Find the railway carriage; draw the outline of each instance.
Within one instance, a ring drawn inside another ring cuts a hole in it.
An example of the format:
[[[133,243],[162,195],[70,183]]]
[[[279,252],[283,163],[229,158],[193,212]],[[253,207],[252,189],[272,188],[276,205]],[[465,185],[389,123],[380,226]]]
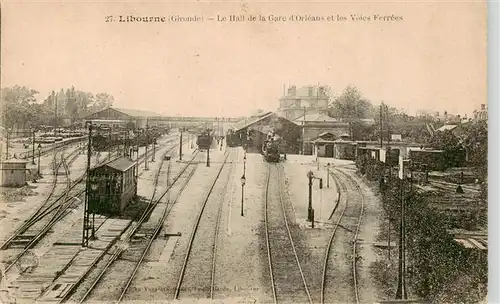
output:
[[[198,135],[196,143],[198,147],[199,150],[205,150],[209,149],[212,143],[213,139],[213,137],[207,132],[203,132],[202,134]]]
[[[137,189],[137,182],[135,172],[137,163],[127,158],[122,157],[92,169],[90,172],[89,205],[89,211],[105,215],[118,215],[122,213],[129,202],[135,197]]]

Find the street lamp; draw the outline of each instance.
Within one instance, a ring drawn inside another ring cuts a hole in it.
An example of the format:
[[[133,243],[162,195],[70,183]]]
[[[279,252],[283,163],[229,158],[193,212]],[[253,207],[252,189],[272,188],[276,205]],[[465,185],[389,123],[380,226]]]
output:
[[[314,220],[314,211],[312,208],[312,189],[313,179],[318,179],[319,181],[319,188],[322,189],[323,187],[323,182],[322,178],[319,178],[315,177],[313,172],[311,171],[310,170],[307,174],[307,176],[309,180],[309,185],[308,183],[309,189],[308,209],[308,221],[313,222]]]
[[[179,152],[179,160],[182,161],[182,148],[183,134],[184,128],[181,127],[180,130],[180,135]]]
[[[32,163],[34,166],[35,162],[34,159],[35,155],[34,157],[35,151],[35,132],[33,128],[31,128],[32,136]]]
[[[9,137],[11,130],[11,128],[8,128],[7,131],[6,146],[6,159],[10,158],[9,157]]]
[[[244,188],[246,181],[245,175],[242,175],[241,180],[242,189],[241,204],[241,216],[244,216],[244,208],[243,210],[244,204],[243,206],[244,202]]]
[[[211,143],[211,138],[210,131],[208,128],[207,132],[208,138],[207,156],[206,166],[209,167],[210,167],[210,152],[209,154]]]
[[[157,140],[158,139],[154,138],[153,143],[153,151],[152,160],[150,161],[155,162],[155,158],[156,148],[155,150]]]
[[[329,178],[330,174],[329,173],[330,167],[330,163],[327,163],[327,188],[328,188],[330,187],[329,182]]]
[[[311,171],[310,170],[307,174],[308,179],[309,179],[308,187],[309,192],[308,199],[308,221],[311,221],[312,219],[312,184],[314,176],[313,172]]]
[[[246,152],[244,155],[244,171],[243,175],[245,175],[246,171]]]
[[[37,148],[38,150],[38,168],[37,173],[38,171],[38,176],[40,176],[40,161],[41,149],[42,147],[40,143]]]

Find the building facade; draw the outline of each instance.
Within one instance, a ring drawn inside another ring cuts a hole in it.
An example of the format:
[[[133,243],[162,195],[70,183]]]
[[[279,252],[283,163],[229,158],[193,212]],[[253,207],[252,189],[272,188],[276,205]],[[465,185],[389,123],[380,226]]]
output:
[[[284,117],[289,120],[294,120],[301,116],[315,114],[328,115],[328,109],[329,100],[328,91],[328,87],[324,86],[305,86],[298,88],[294,85],[293,85],[288,88],[286,93],[279,99],[279,107],[277,111],[277,114]]]

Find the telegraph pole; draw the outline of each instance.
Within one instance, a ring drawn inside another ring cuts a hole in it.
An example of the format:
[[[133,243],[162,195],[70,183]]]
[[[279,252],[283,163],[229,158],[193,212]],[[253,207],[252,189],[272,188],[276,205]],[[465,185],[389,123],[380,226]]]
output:
[[[32,156],[32,163],[34,166],[35,162],[34,160],[35,156],[35,130],[32,128]]]
[[[303,114],[302,131],[302,155],[305,155],[305,121],[306,111],[306,107],[303,107]]]
[[[138,178],[139,162],[139,126],[138,121],[137,119],[136,131],[137,129],[136,138],[136,149],[137,147],[136,156],[136,162],[137,160],[136,169],[136,179]]]
[[[145,154],[145,158],[144,162],[145,170],[148,170],[147,163],[147,157],[149,141],[149,135],[148,133],[149,129],[148,120],[146,117],[146,141]]]
[[[56,135],[57,129],[57,109],[58,111],[57,106],[57,97],[55,100],[55,114],[54,129],[54,136]]]
[[[380,148],[384,147],[383,146],[383,105],[384,107],[383,101],[380,106]]]
[[[210,167],[210,155],[209,150],[210,152],[211,141],[210,130],[207,130],[208,138],[207,156],[206,166],[209,167]]]
[[[183,133],[183,127],[181,127],[180,130],[180,136],[179,151],[179,160],[182,161],[182,149]]]
[[[405,207],[406,203],[404,185],[405,187],[405,180],[403,180],[407,177],[403,174],[403,178],[401,181],[401,211],[400,226],[399,247],[398,280],[398,286],[396,294],[396,299],[406,299],[407,295],[405,277],[405,238],[406,240],[405,233]]]
[[[111,159],[112,147],[111,143],[112,141],[111,136],[112,138],[112,126],[110,126],[109,133],[109,142],[108,159],[109,160]]]
[[[92,152],[91,148],[92,136],[92,125],[90,122],[89,126],[87,154],[86,183],[85,199],[84,208],[83,232],[82,239],[82,247],[88,247],[88,243],[89,237],[88,233],[89,225],[89,200],[90,178],[91,156]]]

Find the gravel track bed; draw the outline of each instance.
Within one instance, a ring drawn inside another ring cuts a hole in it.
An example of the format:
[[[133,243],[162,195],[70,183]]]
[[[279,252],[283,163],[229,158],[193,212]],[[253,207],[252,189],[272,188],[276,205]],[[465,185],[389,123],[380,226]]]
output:
[[[281,190],[279,184],[282,182],[279,173],[279,166],[270,163],[269,168],[270,172],[268,194],[268,209],[267,207],[269,241],[271,260],[277,299],[280,302],[297,302],[304,303],[309,302],[301,275],[286,228],[284,216],[280,194]]]
[[[241,187],[240,178],[244,171],[243,158],[243,149],[234,149],[236,156],[236,162],[232,171],[224,199],[224,205],[221,217],[217,255],[217,270],[214,285],[214,300],[219,301],[226,301],[233,303],[239,301],[254,303],[268,302],[272,300],[268,295],[266,287],[270,285],[267,273],[267,255],[266,246],[261,237],[263,232],[262,215],[264,211],[263,187],[267,174],[267,164],[263,163],[260,155],[247,154],[246,175],[247,182],[244,195],[244,216],[241,216]]]
[[[201,299],[206,298],[210,298],[211,289],[212,271],[215,242],[219,242],[216,236],[216,229],[219,224],[218,219],[218,215],[232,169],[232,164],[229,163],[224,165],[220,175],[208,199],[197,229],[187,264],[179,298],[181,299],[190,298]],[[217,276],[217,266],[215,275]],[[215,264],[219,263],[216,259]]]
[[[136,277],[123,301],[153,301],[162,300],[167,301],[173,299],[180,271],[184,258],[191,231],[201,202],[209,186],[206,181],[214,178],[216,173],[215,170],[217,165],[213,165],[207,169],[204,164],[192,165],[197,166],[196,171],[175,204],[164,224],[161,234],[181,232],[181,237],[168,237],[164,238],[160,237],[160,240],[173,244],[169,250],[165,249],[160,256],[159,260],[148,262],[143,263],[137,272]],[[179,184],[172,189],[171,199],[174,199],[178,190],[173,189],[180,186]],[[200,153],[195,160],[203,159],[205,153]],[[181,179],[177,183],[182,183]],[[160,250],[157,246],[155,250]],[[179,164],[181,167],[185,164]],[[148,258],[149,261],[153,258]]]
[[[371,189],[362,179],[358,177],[354,170],[342,169],[342,171],[351,176],[361,188],[365,199],[363,216],[360,227],[358,238],[358,244],[356,252],[359,258],[357,262],[358,293],[360,303],[372,303],[381,298],[381,294],[376,285],[372,276],[370,268],[372,264],[377,261],[377,249],[372,245],[380,233],[379,228],[379,221],[383,218],[382,207],[380,202]],[[394,249],[394,256],[398,253]],[[398,239],[394,236],[393,240]]]
[[[134,250],[129,251],[127,250],[109,267],[86,301],[90,302],[95,301],[110,301],[118,299],[140,255]],[[141,183],[143,187],[140,187],[140,194],[149,199],[153,193],[154,189],[154,178],[161,164],[162,165],[160,173],[158,177],[158,185],[155,196],[156,198],[167,187],[166,180],[166,174],[169,166],[159,160],[150,163],[149,170],[145,171],[139,169],[141,174]],[[74,295],[71,296],[72,299],[80,299],[91,285],[105,266],[104,260],[109,261],[109,254],[107,254],[103,260],[99,262],[95,268],[78,288]],[[172,147],[167,146],[156,150],[155,156],[162,155]],[[109,282],[108,276],[115,281]],[[108,253],[114,252],[115,246]]]
[[[333,173],[338,177],[339,183],[343,184],[347,187],[342,194],[347,198],[342,200],[333,222],[337,222],[340,215],[345,207],[345,211],[335,234],[329,256],[327,270],[327,278],[325,284],[325,294],[324,296],[325,302],[351,302],[355,301],[354,284],[352,264],[352,257],[353,251],[352,242],[360,214],[362,197],[358,190],[350,179],[340,173]]]

